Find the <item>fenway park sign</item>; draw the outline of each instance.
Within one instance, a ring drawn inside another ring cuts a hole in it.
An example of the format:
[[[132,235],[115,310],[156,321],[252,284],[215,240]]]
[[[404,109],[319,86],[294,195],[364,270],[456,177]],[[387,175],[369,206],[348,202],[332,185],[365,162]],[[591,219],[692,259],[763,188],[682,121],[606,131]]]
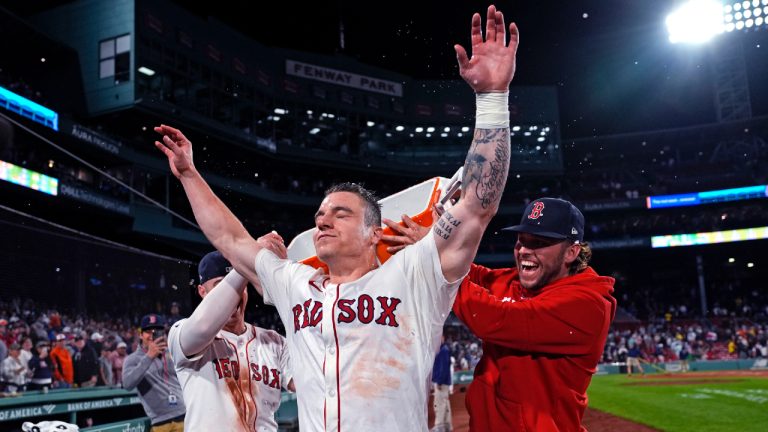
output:
[[[392,81],[356,74],[349,72],[300,62],[291,60],[286,60],[286,74],[302,78],[325,82],[334,84],[387,95],[401,97],[403,96],[403,85]]]

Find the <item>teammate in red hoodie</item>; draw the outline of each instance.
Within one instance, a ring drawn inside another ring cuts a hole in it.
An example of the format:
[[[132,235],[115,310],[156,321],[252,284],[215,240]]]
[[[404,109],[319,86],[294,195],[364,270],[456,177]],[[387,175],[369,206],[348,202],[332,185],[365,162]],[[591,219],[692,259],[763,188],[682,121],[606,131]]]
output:
[[[587,404],[586,391],[601,356],[609,327],[615,313],[616,300],[611,296],[615,279],[598,275],[588,264],[592,254],[588,244],[583,242],[584,220],[582,213],[568,201],[541,197],[528,205],[519,224],[505,229],[518,233],[514,254],[517,267],[494,270],[473,264],[469,274],[460,287],[453,309],[456,314],[483,342],[483,355],[474,372],[474,382],[469,386],[466,403],[470,413],[470,431],[584,431],[581,421]],[[399,230],[401,235],[385,238],[394,243],[411,243],[417,229],[409,223]]]

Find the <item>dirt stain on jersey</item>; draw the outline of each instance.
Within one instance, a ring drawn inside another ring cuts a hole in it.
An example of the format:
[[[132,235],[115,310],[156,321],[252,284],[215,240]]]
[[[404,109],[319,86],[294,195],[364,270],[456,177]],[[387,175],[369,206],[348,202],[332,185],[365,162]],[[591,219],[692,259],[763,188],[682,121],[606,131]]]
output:
[[[407,366],[404,362],[395,357],[381,357],[380,352],[360,356],[351,366],[349,390],[356,396],[367,398],[376,398],[385,394],[390,395],[396,390],[401,387],[401,378]]]
[[[231,377],[227,377],[225,380],[230,396],[238,414],[238,421],[237,430],[248,431],[256,428],[257,409],[253,395],[250,393],[252,387],[250,383],[251,377],[248,360],[245,355],[241,356],[237,355],[238,360],[236,373],[233,367],[232,372],[237,374]],[[230,345],[229,353],[236,354],[235,349]]]
[[[412,353],[411,349],[415,342],[416,336],[412,318],[410,315],[401,315],[400,320],[400,329],[398,337],[393,343],[394,348],[406,355],[411,355]]]
[[[244,403],[244,395],[234,378],[228,378],[225,380],[234,406],[238,414],[237,430],[241,430],[245,431],[248,430],[247,421],[247,409]]]

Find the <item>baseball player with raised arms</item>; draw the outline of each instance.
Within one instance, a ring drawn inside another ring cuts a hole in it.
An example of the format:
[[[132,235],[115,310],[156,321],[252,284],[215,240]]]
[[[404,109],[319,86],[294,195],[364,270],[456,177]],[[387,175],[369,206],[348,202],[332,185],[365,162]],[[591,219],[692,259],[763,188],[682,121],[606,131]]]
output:
[[[510,24],[510,43],[506,44],[506,30],[502,13],[488,7],[486,33],[483,38],[479,13],[471,18],[472,59],[460,45],[455,46],[461,75],[477,94],[477,117],[473,141],[465,162],[461,200],[441,217],[430,235],[379,265],[374,251],[382,235],[380,207],[372,194],[357,184],[345,183],[329,188],[315,216],[316,231],[313,240],[318,258],[328,265],[328,272],[278,257],[251,236],[201,177],[193,164],[191,142],[178,130],[165,125],[154,128],[163,138],[154,145],[167,155],[172,172],[181,182],[200,227],[215,247],[250,281],[260,281],[265,302],[275,305],[285,325],[298,395],[299,424],[304,431],[427,431],[427,393],[433,361],[445,320],[451,308],[460,282],[468,271],[486,227],[497,210],[509,167],[509,132],[508,88],[514,73],[518,34],[516,25]]]
[[[281,388],[293,389],[289,368],[289,356],[284,337],[276,332],[257,327],[245,322],[244,315],[248,297],[246,287],[247,281],[235,271],[231,271],[232,265],[218,252],[212,252],[203,257],[198,266],[200,281],[198,292],[203,300],[189,318],[177,321],[170,330],[168,340],[169,348],[182,389],[187,412],[184,427],[185,431],[277,431],[275,415],[281,400]]]

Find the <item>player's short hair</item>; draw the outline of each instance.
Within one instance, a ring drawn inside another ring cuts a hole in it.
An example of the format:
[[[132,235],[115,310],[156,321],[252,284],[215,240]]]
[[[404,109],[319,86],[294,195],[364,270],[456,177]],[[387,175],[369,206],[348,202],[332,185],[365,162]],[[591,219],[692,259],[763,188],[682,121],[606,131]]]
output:
[[[580,250],[578,255],[574,261],[570,264],[569,269],[569,275],[573,275],[579,273],[587,268],[592,257],[592,251],[590,246],[588,242],[579,243]]]
[[[378,198],[373,191],[366,188],[361,184],[350,182],[344,182],[330,186],[325,192],[325,196],[338,192],[349,192],[358,195],[363,201],[365,206],[364,223],[369,227],[381,227],[381,206],[378,202]]]

